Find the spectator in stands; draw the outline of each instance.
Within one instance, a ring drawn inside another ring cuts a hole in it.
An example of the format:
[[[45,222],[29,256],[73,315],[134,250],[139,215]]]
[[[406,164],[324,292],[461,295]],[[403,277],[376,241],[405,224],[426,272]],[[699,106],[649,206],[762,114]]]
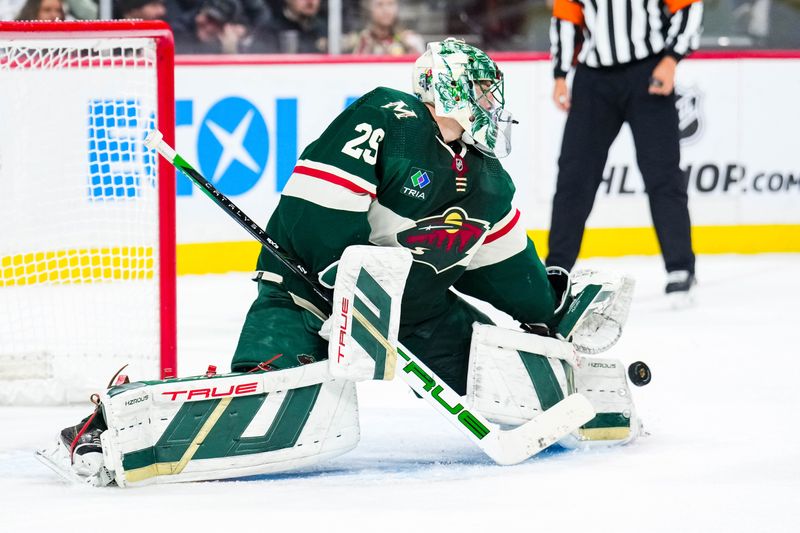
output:
[[[230,54],[263,51],[254,41],[254,37],[245,23],[246,17],[243,5],[239,0],[205,0],[184,28],[173,27],[176,43],[176,48],[179,53],[223,53]]]
[[[548,50],[550,45],[550,34],[551,15],[553,10],[554,0],[531,0],[526,5],[526,13],[521,17],[523,21],[520,29],[521,34],[514,40],[522,45],[522,49],[542,51]]]
[[[319,16],[320,6],[320,0],[284,0],[282,9],[274,14],[273,18],[260,33],[267,52],[296,53],[325,53],[327,49],[327,31],[326,22]]]
[[[241,0],[244,13],[251,29],[259,29],[266,25],[272,18],[272,11],[264,0]]]
[[[165,19],[175,33],[176,41],[179,33],[188,32],[192,26],[194,17],[199,10],[203,0],[164,0],[166,11]]]
[[[446,34],[457,35],[470,43],[479,44],[483,49],[498,50],[518,50],[527,49],[526,42],[525,27],[529,9],[544,0],[460,0],[453,3],[450,13],[446,20]],[[548,31],[549,35],[549,9],[548,11]]]
[[[737,30],[753,39],[753,46],[765,48],[780,48],[793,49],[800,48],[800,32],[797,28],[800,23],[800,0],[733,0],[736,7],[732,13],[735,19]]]
[[[363,30],[345,36],[342,48],[344,52],[351,52],[355,54],[388,55],[412,54],[417,55],[424,53],[425,45],[423,38],[413,31],[401,28],[398,23],[399,8],[397,0],[363,0],[362,5],[362,11],[366,16],[367,21]]]
[[[165,20],[167,11],[163,0],[115,0],[114,5],[114,18],[119,19]]]
[[[165,5],[167,9],[167,13],[166,20],[172,28],[174,32],[183,32],[187,31],[191,33],[194,26],[194,20],[204,3],[204,0],[165,0]],[[271,18],[271,11],[265,0],[241,0],[241,6],[243,10],[246,25],[251,29],[263,27]]]
[[[16,18],[17,21],[32,20],[49,21],[64,20],[65,16],[62,0],[27,0]]]
[[[79,20],[96,20],[99,16],[99,9],[98,0],[65,0],[68,16],[69,17]]]

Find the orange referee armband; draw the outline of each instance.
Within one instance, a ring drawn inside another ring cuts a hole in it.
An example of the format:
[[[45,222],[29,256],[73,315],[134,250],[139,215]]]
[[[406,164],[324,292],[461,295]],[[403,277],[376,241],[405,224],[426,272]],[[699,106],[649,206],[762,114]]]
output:
[[[584,18],[581,4],[569,0],[554,0],[553,11],[553,17],[570,22],[581,28],[584,24]],[[687,1],[685,0],[672,0],[675,1]]]
[[[671,14],[673,14],[690,5],[693,3],[701,1],[702,0],[665,0],[665,4],[666,4]]]

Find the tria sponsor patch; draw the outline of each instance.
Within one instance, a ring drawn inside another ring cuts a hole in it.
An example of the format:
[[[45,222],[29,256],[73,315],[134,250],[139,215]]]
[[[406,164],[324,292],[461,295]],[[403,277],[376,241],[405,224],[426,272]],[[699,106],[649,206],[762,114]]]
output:
[[[428,194],[424,190],[431,182],[432,172],[418,168],[412,168],[411,173],[405,183],[401,190],[401,192],[405,195],[418,200],[425,200]]]
[[[472,255],[485,234],[489,228],[489,222],[470,218],[462,208],[451,208],[441,215],[426,218],[416,221],[415,226],[397,234],[397,240],[400,245],[410,249],[414,257],[414,261],[424,263],[432,267],[438,274],[460,263],[467,257]]]

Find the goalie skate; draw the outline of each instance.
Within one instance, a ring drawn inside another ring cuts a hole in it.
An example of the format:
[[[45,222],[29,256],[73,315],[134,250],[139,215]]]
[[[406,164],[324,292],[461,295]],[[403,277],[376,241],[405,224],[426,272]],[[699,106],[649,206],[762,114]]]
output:
[[[58,436],[52,446],[36,450],[33,455],[43,464],[49,468],[65,481],[76,484],[100,487],[112,484],[113,477],[102,463],[102,453],[92,453],[90,457],[85,457],[86,454],[76,456],[74,464],[71,459],[69,450]],[[90,470],[94,472],[89,474]]]
[[[101,440],[101,435],[106,427],[98,422],[103,417],[97,417],[99,410],[92,414],[76,425],[64,428],[56,439],[56,443],[51,447],[35,451],[36,458],[54,471],[61,477],[67,481],[95,486],[104,486],[110,484],[114,479],[112,474],[105,468]]]

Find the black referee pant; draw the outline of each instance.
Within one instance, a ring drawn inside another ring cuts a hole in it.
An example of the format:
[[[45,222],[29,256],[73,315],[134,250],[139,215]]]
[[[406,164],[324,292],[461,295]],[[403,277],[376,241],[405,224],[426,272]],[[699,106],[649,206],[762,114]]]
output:
[[[661,56],[657,56],[622,66],[594,69],[579,64],[573,80],[571,108],[566,122],[559,161],[559,173],[553,201],[547,264],[571,270],[578,256],[586,222],[602,179],[609,149],[625,121],[632,130],[638,163],[649,199],[651,213],[667,271],[686,270],[694,273],[695,259],[691,242],[691,227],[688,209],[687,181],[679,166],[680,158],[678,117],[673,95],[667,97],[648,94],[649,79]]]

